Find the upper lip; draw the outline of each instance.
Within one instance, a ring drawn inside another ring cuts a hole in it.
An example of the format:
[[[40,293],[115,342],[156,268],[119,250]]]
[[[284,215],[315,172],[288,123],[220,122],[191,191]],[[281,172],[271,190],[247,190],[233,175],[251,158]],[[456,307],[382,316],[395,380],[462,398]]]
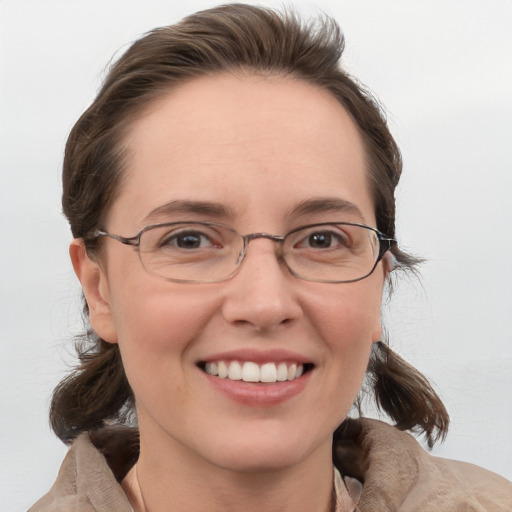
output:
[[[218,361],[250,361],[258,364],[271,363],[290,362],[302,364],[312,363],[311,359],[292,351],[281,349],[272,349],[268,350],[254,349],[240,349],[215,353],[202,358],[198,363],[202,363]]]

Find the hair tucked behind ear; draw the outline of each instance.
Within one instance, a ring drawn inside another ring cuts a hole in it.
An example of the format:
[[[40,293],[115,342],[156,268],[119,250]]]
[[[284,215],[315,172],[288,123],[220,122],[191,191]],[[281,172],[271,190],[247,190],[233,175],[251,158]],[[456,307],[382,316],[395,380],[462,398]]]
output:
[[[428,380],[417,370],[394,352],[384,343],[379,341],[373,345],[372,352],[367,371],[367,385],[374,396],[378,408],[387,414],[396,424],[400,430],[410,430],[424,434],[430,448],[439,440],[444,439],[447,433],[449,424],[449,415],[441,400],[432,387]]]

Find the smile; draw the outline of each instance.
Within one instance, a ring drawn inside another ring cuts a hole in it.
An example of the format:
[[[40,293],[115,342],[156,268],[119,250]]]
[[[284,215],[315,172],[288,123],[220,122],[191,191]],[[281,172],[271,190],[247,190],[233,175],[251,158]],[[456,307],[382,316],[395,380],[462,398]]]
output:
[[[268,362],[260,365],[251,361],[239,362],[241,361],[226,361],[220,360],[203,363],[200,367],[208,374],[224,379],[254,383],[272,383],[290,381],[295,380],[302,376],[304,372],[309,370],[312,365],[304,364],[293,362],[281,362],[277,363],[273,362]]]

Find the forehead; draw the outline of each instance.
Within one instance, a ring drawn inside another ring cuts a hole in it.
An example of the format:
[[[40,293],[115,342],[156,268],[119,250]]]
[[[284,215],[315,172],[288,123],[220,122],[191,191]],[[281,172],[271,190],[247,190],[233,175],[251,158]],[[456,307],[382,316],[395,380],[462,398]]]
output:
[[[112,208],[111,217],[121,217],[134,228],[140,228],[149,212],[171,201],[197,201],[221,203],[238,216],[251,218],[259,214],[262,221],[271,214],[283,216],[301,202],[328,197],[354,203],[362,213],[362,220],[371,223],[374,216],[366,175],[363,144],[355,123],[334,96],[321,88],[299,80],[278,76],[224,74],[199,78],[177,88],[153,103],[133,124],[126,139],[127,155],[123,188]]]

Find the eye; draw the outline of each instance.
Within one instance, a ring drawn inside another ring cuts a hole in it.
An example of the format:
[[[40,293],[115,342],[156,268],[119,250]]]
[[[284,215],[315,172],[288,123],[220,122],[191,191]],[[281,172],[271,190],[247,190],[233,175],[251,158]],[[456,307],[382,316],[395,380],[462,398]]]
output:
[[[187,250],[201,249],[206,248],[219,247],[222,245],[215,241],[211,235],[197,230],[183,230],[178,232],[174,231],[164,236],[159,243],[159,247],[175,248]]]
[[[326,248],[331,247],[333,241],[333,237],[332,233],[323,232],[321,233],[314,233],[310,235],[307,240],[309,247],[316,248]]]
[[[305,237],[301,238],[294,246],[297,248],[324,249],[338,249],[346,247],[350,245],[350,240],[346,233],[345,233],[340,230],[329,230],[324,229],[307,232]]]

